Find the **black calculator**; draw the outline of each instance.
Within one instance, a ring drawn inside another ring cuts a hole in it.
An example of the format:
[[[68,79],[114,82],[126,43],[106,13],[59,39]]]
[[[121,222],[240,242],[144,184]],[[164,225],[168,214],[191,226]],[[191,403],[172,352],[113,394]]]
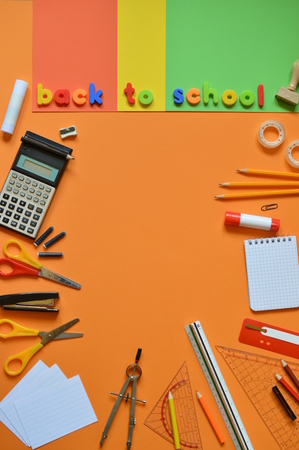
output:
[[[31,132],[27,131],[24,137],[21,138],[21,144],[15,159],[0,194],[0,225],[32,238],[36,237],[56,190],[61,177],[65,169],[69,159],[73,159],[71,155],[72,149]]]

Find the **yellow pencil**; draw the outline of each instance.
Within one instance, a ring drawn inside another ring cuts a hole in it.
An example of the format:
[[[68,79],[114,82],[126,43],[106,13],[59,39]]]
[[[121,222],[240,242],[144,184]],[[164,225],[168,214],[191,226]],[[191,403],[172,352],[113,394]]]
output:
[[[299,181],[277,181],[273,180],[275,181],[259,182],[260,181],[254,182],[228,182],[220,183],[219,186],[224,187],[252,187],[277,186],[299,186]]]
[[[275,190],[271,191],[255,192],[239,192],[227,194],[223,194],[213,197],[216,199],[238,198],[250,197],[252,198],[256,197],[271,196],[276,196],[294,194],[299,194],[299,189],[292,189],[288,190]]]
[[[180,441],[179,436],[175,410],[173,397],[170,390],[169,393],[168,399],[169,403],[170,415],[171,419],[172,427],[174,441],[175,449],[178,450],[180,449]]]
[[[288,177],[299,178],[299,173],[288,172],[270,171],[265,170],[249,169],[237,169],[237,172],[240,173],[251,174],[264,175],[277,176]]]

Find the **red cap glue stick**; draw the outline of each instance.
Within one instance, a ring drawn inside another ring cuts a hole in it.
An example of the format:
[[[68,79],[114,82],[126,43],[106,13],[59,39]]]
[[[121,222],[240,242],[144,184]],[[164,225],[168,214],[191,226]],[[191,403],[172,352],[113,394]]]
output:
[[[271,231],[278,231],[280,224],[280,220],[266,217],[251,215],[235,212],[231,212],[227,211],[225,214],[225,225],[229,225],[236,226],[252,228]]]

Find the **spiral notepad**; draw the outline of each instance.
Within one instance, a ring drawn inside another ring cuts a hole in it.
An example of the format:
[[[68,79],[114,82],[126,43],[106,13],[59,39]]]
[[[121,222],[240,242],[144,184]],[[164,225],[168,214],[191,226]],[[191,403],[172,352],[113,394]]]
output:
[[[246,263],[248,288],[250,308],[255,311],[260,311],[277,309],[294,308],[299,306],[299,274],[297,244],[295,235],[279,237],[244,240]]]

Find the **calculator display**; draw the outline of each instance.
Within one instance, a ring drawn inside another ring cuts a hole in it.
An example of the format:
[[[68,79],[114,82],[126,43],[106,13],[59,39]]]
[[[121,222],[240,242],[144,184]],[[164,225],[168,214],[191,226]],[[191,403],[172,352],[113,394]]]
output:
[[[59,170],[39,161],[33,159],[29,157],[22,154],[21,154],[15,166],[26,170],[34,175],[38,175],[42,177],[47,180],[53,181],[54,182],[56,177],[59,172]]]

